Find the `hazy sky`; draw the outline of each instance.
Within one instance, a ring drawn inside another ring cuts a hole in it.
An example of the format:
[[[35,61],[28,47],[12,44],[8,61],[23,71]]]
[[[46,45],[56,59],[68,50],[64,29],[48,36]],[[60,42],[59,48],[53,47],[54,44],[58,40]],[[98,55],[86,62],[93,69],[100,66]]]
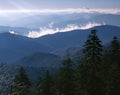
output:
[[[0,10],[4,10],[5,8],[5,10],[14,9],[14,10],[19,9],[58,9],[73,8],[118,8],[119,10],[120,6],[120,0],[0,0]]]

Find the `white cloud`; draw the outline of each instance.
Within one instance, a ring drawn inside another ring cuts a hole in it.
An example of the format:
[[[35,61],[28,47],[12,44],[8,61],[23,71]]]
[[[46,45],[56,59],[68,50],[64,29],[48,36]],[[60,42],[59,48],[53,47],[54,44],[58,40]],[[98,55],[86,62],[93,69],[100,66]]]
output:
[[[11,31],[10,29],[9,33],[12,34],[19,34],[14,31]]]
[[[89,24],[83,25],[78,29],[82,29],[82,30],[91,28],[97,26],[105,25],[104,21],[102,24],[93,22],[91,23],[92,22],[87,23]]]
[[[54,23],[55,22],[52,22],[48,25],[51,29],[53,27]]]
[[[43,27],[41,27],[39,31],[30,31],[27,36],[33,38],[35,38],[50,34],[52,34],[60,32],[68,32],[72,30],[82,29],[81,30],[92,28],[92,27],[104,25],[104,23],[102,24],[97,23],[93,22],[90,22],[85,25],[80,25],[70,24],[65,27],[66,28],[61,29],[57,28],[53,29],[51,25],[51,23],[49,28]],[[52,25],[53,25],[53,24],[52,23]]]
[[[68,8],[64,9],[43,9],[39,10],[41,9],[37,10],[24,9],[10,10],[0,10],[0,14],[7,13],[97,13],[112,14],[120,14],[120,9],[96,9],[82,8]]]
[[[67,14],[78,13],[82,13],[80,14],[85,13],[93,14],[95,13],[99,14],[97,13],[104,14],[116,14],[120,15],[120,9],[95,9],[81,8],[74,8],[60,9],[48,9],[34,10],[26,9],[22,8],[24,9],[18,9],[14,10],[16,9],[12,10],[11,9],[9,10],[1,10],[0,8],[0,19],[5,19],[3,18],[8,19],[8,22],[11,21],[15,22],[14,21],[15,19],[15,21],[25,17],[30,16],[44,14]],[[89,19],[89,16],[86,15],[85,18],[88,19]],[[7,23],[7,22],[2,22],[2,24],[3,26],[3,23]]]

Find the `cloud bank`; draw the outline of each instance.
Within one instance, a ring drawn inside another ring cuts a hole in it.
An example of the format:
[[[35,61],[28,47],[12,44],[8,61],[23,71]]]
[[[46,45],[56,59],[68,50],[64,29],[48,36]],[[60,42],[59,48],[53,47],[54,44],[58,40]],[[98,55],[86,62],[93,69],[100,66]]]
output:
[[[54,34],[60,32],[68,32],[74,30],[81,29],[82,30],[91,28],[96,26],[100,26],[104,24],[103,22],[103,24],[92,22],[90,22],[85,25],[80,25],[70,24],[65,27],[66,28],[61,29],[57,28],[53,29],[52,27],[54,24],[52,21],[49,25],[49,28],[44,27],[40,27],[40,30],[38,31],[30,31],[27,36],[31,38],[35,38],[50,34]]]
[[[0,10],[0,14],[7,13],[96,13],[111,14],[120,14],[120,9],[96,9],[82,8],[68,8],[64,9],[43,9],[39,10],[41,9],[37,10],[24,9],[10,10]]]

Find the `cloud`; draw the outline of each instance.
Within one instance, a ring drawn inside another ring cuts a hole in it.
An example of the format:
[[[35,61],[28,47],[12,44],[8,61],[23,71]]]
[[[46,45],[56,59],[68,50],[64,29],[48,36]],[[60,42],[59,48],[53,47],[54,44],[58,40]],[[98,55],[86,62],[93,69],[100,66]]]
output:
[[[52,22],[48,25],[51,29],[53,27],[54,23],[55,22]]]
[[[104,25],[104,22],[103,24],[92,22],[90,22],[85,25],[80,25],[70,24],[65,27],[66,28],[61,29],[57,28],[53,29],[52,27],[54,25],[52,21],[52,25],[51,27],[51,23],[49,24],[50,26],[49,28],[45,27],[41,27],[39,31],[30,31],[27,36],[33,38],[35,38],[50,34],[54,34],[60,32],[68,32],[74,30],[81,29],[82,30],[92,28],[92,27]]]
[[[15,35],[19,34],[14,31],[11,31],[10,29],[9,33],[12,34],[17,34]]]
[[[97,26],[105,25],[104,21],[102,24],[93,22],[91,23],[90,21],[88,24],[80,26],[79,29],[83,29],[82,30],[91,28]]]
[[[30,9],[32,10],[28,9],[21,8],[23,9],[11,10],[0,10],[0,12],[1,14],[6,13],[96,13],[111,14],[120,14],[120,9],[96,9],[82,8],[73,8],[59,9],[43,9],[39,10],[41,9],[37,10],[38,9],[34,10],[36,9]]]

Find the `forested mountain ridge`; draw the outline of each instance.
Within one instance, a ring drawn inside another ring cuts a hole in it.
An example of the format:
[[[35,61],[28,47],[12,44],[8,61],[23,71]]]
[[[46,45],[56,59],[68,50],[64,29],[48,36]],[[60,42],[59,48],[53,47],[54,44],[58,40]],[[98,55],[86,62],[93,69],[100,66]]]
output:
[[[102,25],[104,26],[99,26],[91,28],[91,29],[83,30],[75,30],[62,33],[58,33],[44,36],[37,38],[30,38],[23,36],[21,36],[16,34],[6,33],[0,33],[0,62],[13,62],[23,57],[33,53],[36,52],[46,52],[56,54],[60,53],[58,52],[67,48],[76,47],[82,47],[82,46],[84,42],[88,36],[91,30],[94,29],[96,29],[98,31],[98,35],[102,40],[103,43],[109,42],[112,38],[112,37],[117,35],[119,39],[120,35],[120,27],[113,26],[107,25]]]
[[[86,30],[77,30],[69,32],[53,34],[54,35],[48,35],[43,37],[47,38],[48,36],[49,40],[49,41],[46,39],[45,43],[40,42],[41,38],[33,39],[8,33],[4,33],[0,34],[1,42],[1,51],[5,49],[11,50],[10,52],[7,52],[1,53],[1,55],[4,54],[8,55],[10,53],[9,57],[10,56],[13,56],[14,51],[12,47],[16,48],[15,50],[18,51],[19,49],[24,49],[24,46],[31,46],[31,42],[32,43],[34,47],[34,51],[30,52],[28,51],[33,49],[33,47],[28,47],[24,50],[29,52],[30,53],[23,56],[19,59],[19,57],[17,61],[11,62],[9,64],[5,63],[1,63],[0,66],[0,73],[1,78],[0,81],[1,89],[1,93],[12,93],[17,91],[15,84],[17,84],[16,79],[18,80],[23,87],[27,87],[25,85],[21,84],[21,73],[25,75],[25,77],[29,79],[31,84],[30,86],[29,84],[29,88],[24,88],[28,91],[32,92],[33,94],[38,93],[46,93],[46,88],[50,90],[47,93],[49,95],[52,93],[52,95],[56,93],[68,93],[64,95],[79,95],[80,93],[84,93],[83,95],[86,93],[90,93],[90,95],[92,95],[96,90],[97,95],[102,95],[112,93],[117,95],[116,92],[119,93],[117,89],[120,87],[115,85],[119,84],[119,81],[119,69],[118,70],[119,64],[119,43],[119,38],[120,36],[119,27],[107,26],[98,26],[100,27],[95,27],[91,29]],[[68,56],[61,58],[66,60],[62,61],[60,57],[54,54],[49,53],[55,51],[55,47],[57,50],[67,48],[67,45],[69,50],[68,52],[67,53],[67,49],[64,54],[68,54],[66,55]],[[82,56],[77,56],[77,61],[73,59],[71,59],[71,55],[70,54],[69,56],[69,51],[72,51],[74,52],[76,45],[77,47],[75,52],[79,54],[77,50],[80,50],[80,55],[82,52]],[[43,50],[48,49],[48,53],[44,52],[36,51],[37,49],[40,50],[45,49]],[[58,47],[58,43],[63,44],[67,43],[66,44],[66,46],[62,46],[61,44],[61,48]],[[39,83],[35,84],[36,83],[35,78],[38,77],[38,76],[42,77],[38,79]],[[19,93],[24,93],[23,89],[20,85],[20,90],[17,92],[22,91]],[[76,39],[70,46],[70,41],[73,39],[71,38]],[[42,45],[43,47],[35,49],[37,45]],[[24,66],[21,68],[25,68],[26,69],[21,72],[20,70],[21,66]],[[103,46],[109,43],[110,43],[107,47],[103,48]],[[49,45],[51,47],[56,42],[55,46],[49,49]],[[84,40],[87,39],[86,41],[80,40],[83,37]],[[56,34],[57,36],[62,38],[58,40]],[[49,42],[56,41],[50,44],[48,44]],[[41,85],[41,87],[40,88],[36,85]],[[5,43],[7,42],[11,42],[9,44]],[[4,48],[3,47],[7,45],[7,46],[8,47]],[[83,36],[79,37],[81,33],[82,35]],[[15,41],[17,43],[11,43]],[[40,92],[42,88],[43,92]],[[97,86],[99,88],[96,88],[96,84]],[[75,90],[71,88],[73,88],[74,86]],[[56,38],[57,40],[53,40]],[[63,39],[64,37],[64,41],[62,41]],[[71,48],[73,45],[73,49]],[[21,51],[18,53],[22,53]],[[19,89],[19,85],[18,83],[18,87]],[[115,88],[111,88],[111,86],[113,87]],[[23,43],[25,42],[28,44]],[[28,41],[30,44],[27,43]],[[22,45],[22,48],[21,47],[20,45]],[[5,37],[6,39],[3,38]],[[76,42],[75,44],[73,43]],[[8,45],[13,45],[11,46]],[[98,55],[95,54],[97,53]],[[91,64],[88,63],[90,62]],[[92,88],[94,87],[95,89]]]

